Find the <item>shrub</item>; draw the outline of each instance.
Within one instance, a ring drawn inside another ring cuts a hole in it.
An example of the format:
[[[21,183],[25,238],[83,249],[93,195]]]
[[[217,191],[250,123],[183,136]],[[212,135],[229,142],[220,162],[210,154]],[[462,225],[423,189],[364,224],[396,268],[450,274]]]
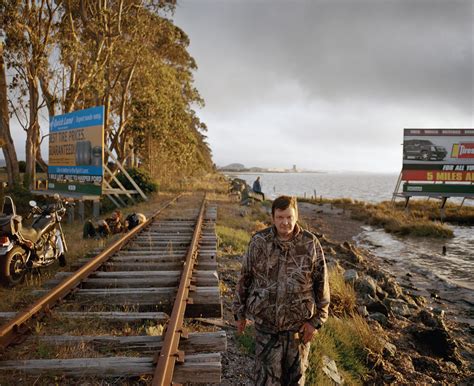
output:
[[[147,172],[141,169],[135,168],[126,169],[128,173],[131,177],[145,194],[158,191],[158,185],[151,177]],[[118,179],[127,190],[135,190],[135,188],[127,178],[123,172],[118,175]],[[117,187],[117,184],[115,183],[111,186]]]

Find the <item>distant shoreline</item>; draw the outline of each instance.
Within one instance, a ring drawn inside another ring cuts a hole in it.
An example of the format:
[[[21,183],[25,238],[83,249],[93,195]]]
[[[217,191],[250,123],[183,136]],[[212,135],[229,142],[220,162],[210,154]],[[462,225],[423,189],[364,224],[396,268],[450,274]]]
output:
[[[225,173],[236,174],[261,174],[265,173],[278,174],[303,174],[307,173],[316,174],[326,174],[329,172],[323,171],[293,171],[289,170],[283,171],[272,171],[268,170],[256,171],[244,170],[246,171],[225,170],[220,169],[219,172]]]

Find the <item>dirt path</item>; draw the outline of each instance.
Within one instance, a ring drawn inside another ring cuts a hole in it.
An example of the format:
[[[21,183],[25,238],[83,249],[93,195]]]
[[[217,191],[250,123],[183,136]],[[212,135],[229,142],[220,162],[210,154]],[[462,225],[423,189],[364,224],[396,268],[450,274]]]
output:
[[[362,231],[361,227],[364,224],[359,221],[350,218],[350,213],[339,208],[333,207],[330,204],[316,205],[308,203],[299,203],[298,206],[300,218],[302,219],[305,224],[313,230],[323,234],[330,239],[338,243],[342,243],[346,241],[350,241]]]

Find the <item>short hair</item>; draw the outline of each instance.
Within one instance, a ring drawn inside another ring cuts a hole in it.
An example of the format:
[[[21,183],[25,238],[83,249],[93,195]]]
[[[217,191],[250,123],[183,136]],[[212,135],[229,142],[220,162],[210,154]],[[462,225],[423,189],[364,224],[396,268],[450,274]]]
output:
[[[274,216],[275,212],[276,209],[283,210],[285,210],[290,207],[295,209],[296,214],[298,213],[297,202],[296,197],[282,195],[284,196],[280,196],[273,201],[272,206],[272,216]]]

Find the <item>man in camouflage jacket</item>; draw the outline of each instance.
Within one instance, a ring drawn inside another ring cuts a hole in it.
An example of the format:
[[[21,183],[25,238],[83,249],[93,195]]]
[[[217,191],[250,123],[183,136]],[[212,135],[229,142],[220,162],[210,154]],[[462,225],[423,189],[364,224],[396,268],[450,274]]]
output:
[[[274,201],[272,207],[273,226],[256,233],[251,239],[247,252],[243,258],[241,275],[237,285],[234,306],[238,334],[244,330],[248,317],[254,320],[256,332],[256,385],[304,385],[304,374],[308,363],[309,343],[313,336],[327,319],[330,296],[324,255],[318,240],[313,234],[301,228],[297,223],[297,209],[295,197],[281,196]]]

